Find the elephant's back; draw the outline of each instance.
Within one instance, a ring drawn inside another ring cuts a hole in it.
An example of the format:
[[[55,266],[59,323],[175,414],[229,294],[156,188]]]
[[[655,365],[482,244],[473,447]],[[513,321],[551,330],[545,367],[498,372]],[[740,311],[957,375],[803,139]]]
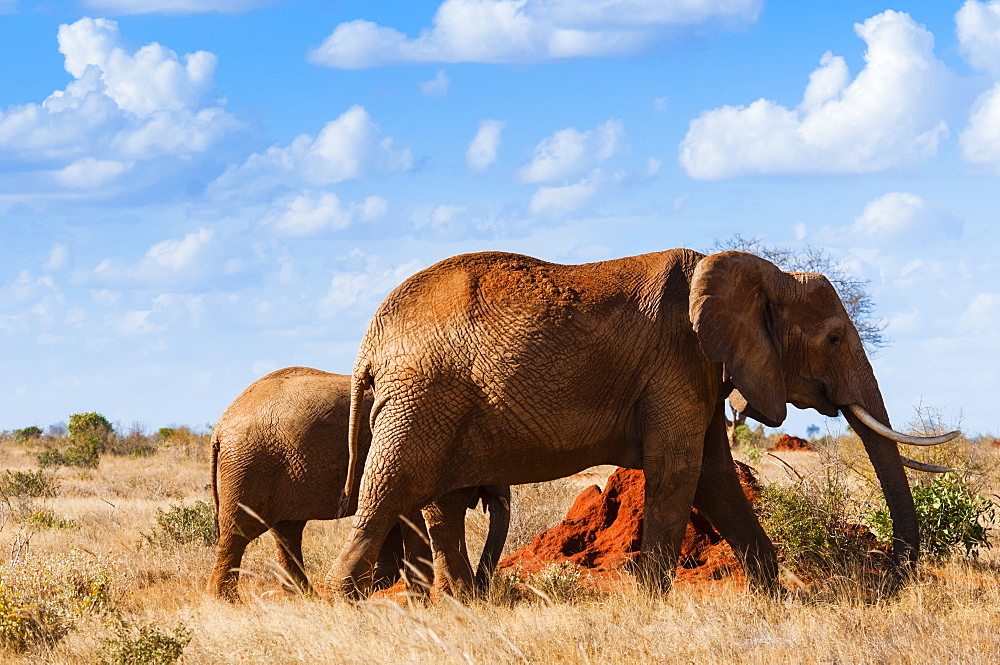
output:
[[[251,507],[269,522],[294,519],[329,519],[335,517],[338,494],[344,483],[347,465],[347,438],[350,403],[350,377],[305,367],[292,367],[279,370],[260,379],[246,389],[227,409],[216,425],[214,433],[219,443],[220,494],[228,492],[240,502]],[[364,416],[360,443],[365,452],[370,441],[370,429]],[[371,398],[366,394],[365,414],[371,409]]]

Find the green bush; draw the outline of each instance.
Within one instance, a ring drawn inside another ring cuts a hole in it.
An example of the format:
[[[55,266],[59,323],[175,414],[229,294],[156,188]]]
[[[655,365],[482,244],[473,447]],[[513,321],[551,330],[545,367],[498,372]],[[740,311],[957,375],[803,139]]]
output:
[[[911,486],[921,537],[921,549],[924,554],[938,558],[946,558],[963,548],[966,556],[977,556],[980,548],[989,548],[989,526],[996,514],[997,503],[974,492],[952,472],[936,477],[932,481]],[[888,508],[883,501],[882,507],[872,512],[868,517],[868,523],[879,538],[886,542],[892,542],[892,521]]]
[[[20,429],[16,429],[12,433],[16,443],[22,444],[32,440],[36,440],[40,438],[42,434],[42,430],[34,425]]]
[[[59,450],[57,448],[49,446],[47,447],[36,455],[36,460],[40,468],[43,469],[65,465],[63,457]]]
[[[69,415],[68,434],[70,439],[86,435],[107,439],[114,431],[112,426],[108,420],[102,415],[96,412],[89,412]]]
[[[163,632],[153,626],[138,625],[123,623],[116,628],[114,637],[104,640],[102,648],[103,655],[101,661],[102,665],[170,665],[176,663],[191,640],[191,632],[183,623],[179,623],[171,633]]]
[[[859,521],[858,509],[844,482],[836,476],[827,476],[817,480],[805,480],[794,485],[773,483],[762,486],[759,507],[762,525],[777,546],[785,564],[798,573],[810,576],[835,572],[846,572],[851,566],[864,560],[875,539],[869,534],[859,533],[855,522]]]
[[[13,497],[32,497],[36,498],[47,497],[55,497],[58,493],[58,487],[56,482],[44,475],[43,470],[29,471],[5,470],[0,485],[4,494]]]
[[[68,518],[64,518],[57,515],[54,511],[47,509],[38,509],[23,515],[18,519],[18,523],[23,526],[30,528],[78,529],[82,526],[78,521]]]
[[[199,500],[190,506],[172,504],[167,511],[157,508],[157,528],[150,534],[142,534],[144,542],[153,545],[164,547],[175,545],[199,544],[212,547],[216,541],[215,517],[213,507],[204,501]]]
[[[62,464],[67,466],[87,468],[96,468],[100,460],[101,445],[95,438],[85,437],[81,437],[61,452]]]
[[[67,440],[69,445],[62,449],[54,446],[47,446],[46,449],[36,455],[36,460],[41,468],[64,466],[87,468],[96,468],[100,460],[100,454],[106,451],[115,434],[112,426],[103,415],[95,412],[71,414],[69,420]]]
[[[157,447],[150,445],[140,445],[129,452],[128,457],[133,459],[152,456],[157,452]]]

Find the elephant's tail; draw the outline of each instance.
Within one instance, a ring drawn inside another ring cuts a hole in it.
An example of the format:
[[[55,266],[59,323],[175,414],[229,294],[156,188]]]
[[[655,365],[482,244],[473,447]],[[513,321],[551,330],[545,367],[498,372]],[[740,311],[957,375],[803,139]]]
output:
[[[217,426],[213,431],[211,439],[211,450],[210,454],[211,464],[211,488],[214,507],[214,519],[215,537],[217,541],[220,535],[219,522],[219,501],[218,478],[219,473],[218,466],[220,447],[220,441]]]
[[[345,517],[351,514],[350,506],[352,493],[355,491],[354,482],[359,456],[358,451],[361,422],[364,412],[364,393],[367,387],[371,385],[370,365],[366,363],[357,365],[351,379],[350,414],[348,437],[348,445],[349,455],[347,473],[345,481],[344,492],[340,499],[338,511],[338,517]]]

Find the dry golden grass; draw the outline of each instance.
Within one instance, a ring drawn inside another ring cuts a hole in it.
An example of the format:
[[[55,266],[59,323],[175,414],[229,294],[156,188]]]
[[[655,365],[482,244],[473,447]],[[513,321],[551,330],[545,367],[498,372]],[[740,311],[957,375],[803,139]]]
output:
[[[541,663],[706,662],[729,663],[995,663],[1000,655],[1000,556],[989,550],[977,561],[956,560],[942,565],[921,564],[918,575],[896,595],[871,602],[872,593],[835,580],[780,601],[763,597],[726,582],[704,587],[678,585],[666,598],[633,590],[557,603],[543,599],[507,603],[500,593],[464,608],[447,599],[434,604],[403,607],[387,600],[351,604],[282,593],[273,572],[274,544],[267,534],[248,549],[242,592],[247,601],[232,606],[202,593],[215,553],[205,546],[138,547],[143,535],[156,527],[156,509],[210,499],[208,461],[200,451],[172,447],[147,458],[104,457],[96,471],[59,470],[60,494],[55,498],[12,499],[1,505],[0,560],[42,558],[76,549],[111,564],[110,612],[91,614],[76,621],[75,628],[51,646],[41,643],[24,652],[0,651],[2,663],[100,663],[103,640],[111,636],[113,621],[120,619],[170,630],[181,621],[193,631],[181,663]],[[509,553],[561,519],[577,493],[590,484],[603,484],[610,467],[551,483],[515,487]],[[304,535],[305,566],[313,580],[320,581],[339,549],[348,525],[342,522],[312,522]],[[39,506],[79,523],[80,527],[29,530],[17,523],[18,512]],[[5,442],[0,448],[0,466],[10,469],[34,470],[32,452]],[[830,460],[820,454],[781,455],[801,472],[818,472]],[[469,513],[472,548],[482,541],[488,521],[481,513]],[[983,487],[1000,487],[995,470],[982,471]]]

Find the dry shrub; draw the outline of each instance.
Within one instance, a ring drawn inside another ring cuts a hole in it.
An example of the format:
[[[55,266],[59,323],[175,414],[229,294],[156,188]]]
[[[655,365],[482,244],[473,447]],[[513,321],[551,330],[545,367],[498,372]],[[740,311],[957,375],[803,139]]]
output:
[[[69,632],[80,618],[89,613],[105,610],[109,607],[111,578],[109,565],[99,557],[75,550],[69,552],[14,560],[0,566],[0,645],[9,650],[22,651],[38,643],[53,644]]]

